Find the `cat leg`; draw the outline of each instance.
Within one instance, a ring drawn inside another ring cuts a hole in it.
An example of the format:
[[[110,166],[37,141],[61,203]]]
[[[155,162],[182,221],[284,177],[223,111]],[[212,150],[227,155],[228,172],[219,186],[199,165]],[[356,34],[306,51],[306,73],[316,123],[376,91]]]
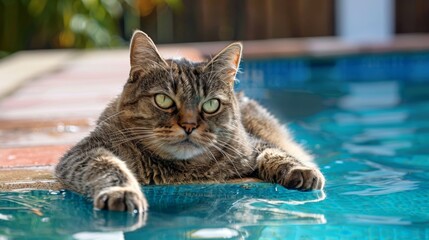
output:
[[[255,101],[248,98],[242,94],[237,95],[240,107],[243,126],[254,141],[253,145],[256,150],[255,155],[259,172],[259,177],[266,181],[278,183],[288,188],[303,190],[319,189],[323,188],[325,181],[323,176],[313,161],[313,157],[303,148],[297,143],[296,143],[286,127],[282,126],[277,119],[273,116],[263,107]]]
[[[309,165],[316,166],[313,161],[313,157],[301,146],[293,139],[293,137],[285,126],[282,126],[276,118],[257,102],[248,98],[242,93],[237,95],[239,102],[241,113],[242,123],[248,133],[256,138],[268,143],[272,144],[286,152],[290,155]]]
[[[274,148],[266,148],[258,154],[256,159],[258,168],[258,174],[261,179],[265,181],[272,182],[280,184],[289,189],[295,189],[305,191],[310,190],[323,189],[325,183],[325,179],[321,172],[315,167],[302,162],[280,149]]]
[[[56,167],[56,176],[65,186],[73,190],[89,196],[94,199],[94,208],[120,211],[132,211],[136,210],[140,212],[146,211],[148,207],[147,202],[140,188],[138,181],[128,168],[125,163],[109,151],[101,147],[89,150],[85,150],[78,145],[67,153]]]

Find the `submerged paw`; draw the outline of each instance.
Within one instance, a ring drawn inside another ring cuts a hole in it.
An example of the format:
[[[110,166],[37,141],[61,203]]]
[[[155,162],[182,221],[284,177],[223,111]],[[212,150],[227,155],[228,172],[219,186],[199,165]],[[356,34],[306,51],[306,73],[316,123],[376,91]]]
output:
[[[279,183],[289,189],[295,189],[303,191],[311,190],[315,190],[322,189],[325,183],[325,179],[321,172],[317,168],[303,167],[297,167],[291,169],[283,174],[279,180]]]
[[[110,210],[115,211],[128,211],[132,212],[136,210],[139,212],[143,212],[147,210],[148,206],[147,202],[140,189],[135,189],[127,187],[111,187],[101,191],[94,199],[94,207],[98,209]]]

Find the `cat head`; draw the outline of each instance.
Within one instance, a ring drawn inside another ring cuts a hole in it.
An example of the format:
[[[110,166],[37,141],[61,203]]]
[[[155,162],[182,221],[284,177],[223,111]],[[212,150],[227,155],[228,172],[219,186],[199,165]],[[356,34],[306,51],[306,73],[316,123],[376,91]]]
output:
[[[132,38],[130,48],[130,74],[119,100],[118,113],[122,124],[126,127],[125,132],[131,138],[138,139],[147,149],[161,157],[167,159],[187,160],[200,156],[210,157],[214,155],[209,151],[229,143],[240,123],[240,114],[234,92],[234,83],[241,57],[242,47],[241,43],[233,43],[224,49],[208,62],[193,63],[185,59],[170,59],[166,60],[161,57],[153,41],[144,33],[136,30]]]

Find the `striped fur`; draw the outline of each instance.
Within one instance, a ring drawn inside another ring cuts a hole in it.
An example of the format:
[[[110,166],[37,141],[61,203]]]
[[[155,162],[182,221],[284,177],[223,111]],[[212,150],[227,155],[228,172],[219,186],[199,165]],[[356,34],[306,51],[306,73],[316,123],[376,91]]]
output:
[[[256,102],[242,95],[235,95],[233,87],[241,56],[242,45],[236,42],[227,47],[209,62],[195,63],[183,59],[177,60],[165,60],[161,58],[151,39],[144,32],[136,31],[132,39],[130,50],[131,68],[129,78],[121,94],[109,104],[98,120],[96,129],[63,156],[56,168],[56,176],[68,188],[94,198],[95,208],[124,211],[145,211],[148,206],[138,184],[176,184],[206,182],[223,182],[233,179],[247,177],[257,177],[266,181],[279,183],[288,188],[302,190],[321,189],[324,185],[324,178],[306,151],[296,143],[285,128],[265,109]],[[174,100],[174,105],[167,109],[159,107],[155,99],[156,94],[163,94]],[[203,112],[203,104],[214,98],[221,103],[219,109],[213,113]],[[187,129],[191,124],[192,130]]]

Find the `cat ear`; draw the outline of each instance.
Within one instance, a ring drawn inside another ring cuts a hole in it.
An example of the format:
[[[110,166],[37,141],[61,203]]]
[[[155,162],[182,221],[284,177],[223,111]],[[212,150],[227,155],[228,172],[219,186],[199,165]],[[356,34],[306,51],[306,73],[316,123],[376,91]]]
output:
[[[159,66],[163,67],[169,65],[165,61],[160,55],[154,43],[150,37],[145,33],[141,31],[136,30],[133,35],[131,40],[130,49],[130,62],[131,68],[139,68],[144,70],[148,68]]]
[[[238,71],[242,53],[242,45],[239,41],[231,44],[225,48],[219,53],[205,66],[204,71],[207,72],[214,72],[220,76],[221,78],[226,80],[232,84]]]

